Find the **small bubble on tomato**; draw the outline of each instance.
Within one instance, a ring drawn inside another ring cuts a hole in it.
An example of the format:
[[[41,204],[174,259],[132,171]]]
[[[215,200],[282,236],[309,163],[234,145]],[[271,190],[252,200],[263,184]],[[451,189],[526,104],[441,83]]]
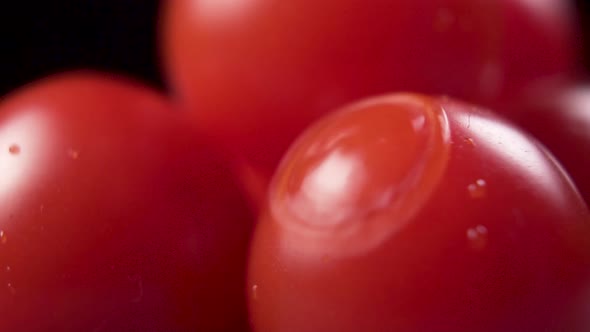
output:
[[[16,290],[12,284],[13,283],[7,283],[7,287],[11,294],[14,295],[16,294]]]
[[[476,250],[481,250],[485,248],[487,244],[488,240],[488,228],[483,225],[476,225],[478,226],[468,229],[466,233],[467,238],[471,247]]]
[[[9,148],[8,150],[10,154],[15,155],[16,155],[20,154],[21,150],[20,146],[16,144],[12,144]]]
[[[486,181],[482,179],[478,179],[473,183],[468,185],[468,190],[472,198],[476,199],[485,197],[487,192],[487,185]]]
[[[476,145],[476,144],[473,138],[467,137],[469,138],[465,138],[465,140],[466,144],[470,146],[471,147],[475,147]]]
[[[252,286],[252,298],[255,300],[259,299],[258,298],[258,284],[257,286],[256,284]]]
[[[72,159],[78,159],[79,155],[79,152],[78,151],[73,149],[69,149],[68,152],[68,156]]]

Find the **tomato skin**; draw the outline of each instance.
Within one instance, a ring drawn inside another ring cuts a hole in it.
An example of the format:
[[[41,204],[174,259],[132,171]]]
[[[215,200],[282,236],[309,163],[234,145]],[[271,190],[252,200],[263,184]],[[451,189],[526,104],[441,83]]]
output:
[[[501,89],[500,98],[487,100],[483,99],[474,101],[497,107],[496,111],[509,115],[512,108],[506,107],[526,89],[540,80],[555,79],[563,79],[572,76],[574,70],[579,72],[582,68],[581,63],[582,39],[580,27],[576,24],[579,20],[576,14],[574,3],[570,1],[538,0],[507,0],[501,2],[502,11],[504,19],[505,33],[503,33],[502,72],[499,78]]]
[[[416,91],[448,95],[488,105],[495,105],[516,90],[537,78],[570,73],[575,66],[576,58],[574,23],[564,0],[547,0],[544,5],[530,6],[526,0],[479,1],[467,0],[405,1],[373,0],[292,1],[268,0],[244,1],[172,0],[164,4],[161,37],[165,70],[169,84],[180,102],[191,110],[200,128],[242,157],[249,168],[269,177],[289,144],[308,124],[335,108],[362,97],[394,91]],[[535,16],[544,7],[551,8],[553,15]]]
[[[246,205],[221,155],[196,133],[183,116],[171,110],[171,105],[157,93],[134,82],[93,72],[77,72],[50,77],[7,96],[0,105],[0,256],[0,313],[3,329],[17,332],[32,331],[244,331],[247,325],[246,306],[244,291],[245,257],[251,223]]]
[[[590,289],[590,217],[586,206],[562,169],[544,149],[514,127],[488,111],[450,99],[401,94],[377,98],[350,106],[324,118],[302,134],[290,149],[274,177],[266,210],[256,227],[249,264],[248,290],[252,324],[255,332],[287,331],[409,331],[465,332],[534,331],[587,331],[590,327],[586,318],[588,302],[581,293]],[[439,125],[448,129],[448,138],[441,134],[426,149],[428,163],[407,164],[414,144],[412,139],[393,130],[380,139],[373,135],[385,121],[386,115],[375,115],[367,105],[380,105],[382,112],[390,112],[392,129],[401,117],[392,112],[406,112],[417,103],[423,103],[427,113],[438,112],[448,118]],[[389,164],[392,173],[411,175],[422,171],[418,179],[430,178],[419,186],[402,187],[392,200],[383,181],[386,169]],[[347,163],[333,164],[335,156],[361,160],[343,183],[328,175],[319,183],[314,174],[330,165],[330,174],[340,174],[350,169]],[[338,219],[341,212],[338,202],[348,202],[349,219]],[[366,210],[371,202],[383,203],[382,197],[389,203]],[[376,146],[389,144],[390,154]],[[375,188],[385,188],[379,197]],[[401,159],[402,168],[395,161],[398,155]]]
[[[551,150],[563,165],[571,176],[586,202],[590,205],[590,175],[587,171],[590,167],[590,86],[583,84],[576,84],[569,82],[551,81],[541,83],[531,87],[512,107],[511,119],[530,132]]]

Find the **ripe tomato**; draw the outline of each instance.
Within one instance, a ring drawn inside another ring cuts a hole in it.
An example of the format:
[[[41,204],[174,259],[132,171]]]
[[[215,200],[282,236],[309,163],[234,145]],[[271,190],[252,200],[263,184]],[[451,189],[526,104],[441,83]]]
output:
[[[524,128],[528,130],[550,149],[564,166],[575,182],[586,202],[590,205],[590,85],[565,85],[561,82],[550,82],[533,86],[511,113],[514,120]]]
[[[248,287],[252,324],[256,332],[369,331],[505,332],[510,331],[589,331],[587,312],[590,298],[581,295],[590,289],[590,216],[584,203],[561,168],[547,152],[528,137],[490,113],[462,102],[420,95],[398,94],[370,99],[351,105],[319,121],[303,134],[287,153],[272,182],[267,211],[257,225],[250,258]]]
[[[330,110],[360,97],[399,90],[444,94],[493,105],[505,95],[539,77],[568,73],[575,62],[574,31],[570,8],[561,0],[432,0],[399,1],[371,0],[284,1],[280,0],[169,0],[163,7],[162,44],[165,66],[169,84],[179,100],[194,114],[201,129],[243,157],[249,165],[244,173],[268,177],[292,140],[310,123]]]
[[[2,329],[6,331],[241,331],[247,326],[246,297],[243,291],[250,223],[245,204],[220,155],[199,137],[180,115],[171,111],[168,102],[155,92],[134,82],[90,72],[78,72],[45,79],[10,95],[0,105],[0,313]]]
[[[555,0],[499,0],[503,15],[503,49],[500,70],[495,75],[493,69],[488,73],[493,82],[497,78],[498,90],[501,94],[499,100],[474,100],[495,106],[508,104],[531,83],[540,79],[555,78],[563,78],[572,71],[581,69],[581,59],[580,55],[582,50],[581,35],[573,1]],[[496,111],[506,113],[508,108],[500,108]]]

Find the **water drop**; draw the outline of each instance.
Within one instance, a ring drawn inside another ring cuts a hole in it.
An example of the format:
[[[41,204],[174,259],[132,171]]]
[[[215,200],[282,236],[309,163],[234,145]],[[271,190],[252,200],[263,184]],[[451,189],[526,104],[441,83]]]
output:
[[[487,189],[487,185],[486,181],[482,179],[478,179],[473,183],[468,185],[468,190],[471,197],[475,199],[482,198],[486,196]]]
[[[7,237],[5,232],[1,230],[0,231],[0,243],[2,244],[6,244],[7,242]]]
[[[466,233],[467,238],[471,247],[476,250],[482,250],[487,245],[488,239],[488,230],[485,226],[481,225],[475,226],[477,227],[469,228]]]
[[[258,298],[258,285],[253,285],[252,288],[252,296],[254,300],[257,300]]]
[[[9,291],[10,291],[12,295],[16,294],[16,290],[12,284],[13,283],[7,283],[7,287]]]
[[[74,149],[70,148],[68,151],[68,156],[72,159],[78,159],[79,155],[79,151],[78,151]]]
[[[9,148],[8,150],[10,154],[14,155],[18,155],[21,151],[21,150],[20,146],[16,144],[12,144]]]
[[[5,270],[7,271],[5,272],[10,272],[11,271],[11,267],[10,266],[6,266]]]
[[[471,147],[475,147],[476,146],[475,142],[473,138],[465,138],[465,141],[467,145]]]

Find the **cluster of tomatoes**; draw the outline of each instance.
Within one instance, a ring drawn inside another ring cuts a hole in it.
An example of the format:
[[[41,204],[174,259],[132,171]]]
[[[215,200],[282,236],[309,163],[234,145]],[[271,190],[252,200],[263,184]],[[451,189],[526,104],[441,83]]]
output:
[[[67,72],[36,81],[2,98],[0,105],[0,330],[13,332],[81,331],[326,332],[506,332],[513,331],[590,332],[590,89],[574,79],[580,67],[577,19],[569,3],[562,0],[169,0],[162,3],[159,40],[169,92],[164,94],[131,79],[92,71]]]

